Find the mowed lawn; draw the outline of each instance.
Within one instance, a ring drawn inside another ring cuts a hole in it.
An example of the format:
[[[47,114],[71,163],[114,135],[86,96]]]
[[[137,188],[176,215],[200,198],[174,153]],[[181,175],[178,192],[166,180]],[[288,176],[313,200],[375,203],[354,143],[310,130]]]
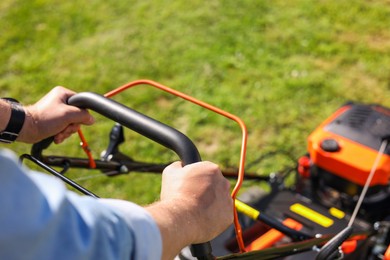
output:
[[[91,91],[103,94],[123,84],[138,79],[151,79],[207,102],[241,117],[247,125],[249,133],[247,161],[250,162],[271,151],[286,152],[297,158],[306,152],[306,138],[317,125],[347,101],[374,103],[390,106],[390,6],[389,0],[363,1],[314,1],[302,0],[280,1],[216,1],[183,0],[167,1],[119,1],[111,0],[77,1],[39,0],[31,1],[3,0],[0,4],[0,96],[11,96],[26,104],[33,103],[58,84],[78,92]],[[126,91],[114,99],[176,128],[187,134],[198,147],[203,159],[219,163],[223,168],[238,166],[241,132],[235,123],[155,89],[144,86]],[[141,203],[148,203],[157,199],[160,186],[160,176],[135,173],[126,176],[111,178],[91,178],[79,182],[101,196],[129,199]],[[137,160],[160,162],[178,160],[176,155],[136,134],[126,130],[126,143],[121,146],[122,151]],[[96,159],[107,146],[109,130],[114,123],[97,115],[95,126],[82,128]],[[61,145],[51,146],[47,152],[63,155],[84,156],[80,150],[78,137],[74,136]],[[277,156],[269,161],[254,166],[249,169],[263,175],[292,163],[281,156]],[[12,149],[18,154],[28,153],[31,146],[24,144],[3,145]],[[96,172],[77,170],[70,175],[74,178],[96,176]]]

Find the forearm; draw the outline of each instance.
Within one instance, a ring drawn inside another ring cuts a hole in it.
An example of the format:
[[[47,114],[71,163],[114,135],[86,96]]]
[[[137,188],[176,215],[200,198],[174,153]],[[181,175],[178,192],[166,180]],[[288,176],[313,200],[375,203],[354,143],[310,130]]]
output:
[[[159,259],[161,255],[161,243],[157,226],[150,216],[143,208],[127,202],[100,200],[88,197],[81,197],[66,190],[64,184],[59,180],[49,175],[31,172],[25,173],[26,168],[19,167],[16,156],[8,151],[0,150],[0,161],[2,178],[0,184],[0,205],[2,205],[2,213],[0,219],[0,259],[25,259],[27,254],[30,259],[57,259],[59,255],[63,259],[134,259],[141,259],[150,260]],[[118,209],[113,208],[119,203],[123,205]]]
[[[24,106],[24,109],[26,114],[25,121],[21,130],[18,139],[17,137],[17,141],[27,143],[34,143],[39,141],[43,138],[50,137],[46,135],[42,137],[40,134],[41,130],[39,127],[38,118],[32,114],[30,110],[31,106]]]

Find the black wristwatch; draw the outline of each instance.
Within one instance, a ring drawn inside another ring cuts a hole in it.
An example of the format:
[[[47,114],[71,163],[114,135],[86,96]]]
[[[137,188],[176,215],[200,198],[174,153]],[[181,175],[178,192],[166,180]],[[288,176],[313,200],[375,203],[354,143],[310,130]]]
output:
[[[7,101],[11,106],[11,114],[10,119],[5,129],[1,132],[0,133],[0,142],[6,143],[10,143],[14,142],[17,138],[23,126],[25,119],[26,115],[24,110],[22,106],[17,100],[10,98],[0,98]]]

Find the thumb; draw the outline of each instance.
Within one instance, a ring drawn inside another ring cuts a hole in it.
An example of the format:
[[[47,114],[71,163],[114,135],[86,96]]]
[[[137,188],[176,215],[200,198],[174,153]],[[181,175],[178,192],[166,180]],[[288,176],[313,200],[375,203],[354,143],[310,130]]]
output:
[[[177,162],[174,162],[169,165],[163,170],[163,174],[166,173],[174,172],[175,171],[179,169],[183,168],[182,163],[179,161],[175,161]]]

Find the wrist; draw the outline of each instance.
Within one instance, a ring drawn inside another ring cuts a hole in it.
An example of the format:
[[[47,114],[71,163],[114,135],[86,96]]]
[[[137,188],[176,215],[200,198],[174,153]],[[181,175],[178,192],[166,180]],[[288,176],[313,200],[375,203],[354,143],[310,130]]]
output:
[[[31,106],[26,106],[28,107],[24,107],[24,110],[26,115],[24,124],[17,139],[17,141],[27,143],[34,143],[40,141],[37,137],[38,135],[38,122],[34,116],[31,110]]]
[[[186,202],[180,199],[173,199],[171,200],[166,200],[160,201],[146,207],[146,209],[151,215],[159,227],[163,243],[163,259],[172,259],[181,249],[197,240],[198,237],[197,232],[199,232],[198,224],[193,222],[196,218],[192,215]]]

